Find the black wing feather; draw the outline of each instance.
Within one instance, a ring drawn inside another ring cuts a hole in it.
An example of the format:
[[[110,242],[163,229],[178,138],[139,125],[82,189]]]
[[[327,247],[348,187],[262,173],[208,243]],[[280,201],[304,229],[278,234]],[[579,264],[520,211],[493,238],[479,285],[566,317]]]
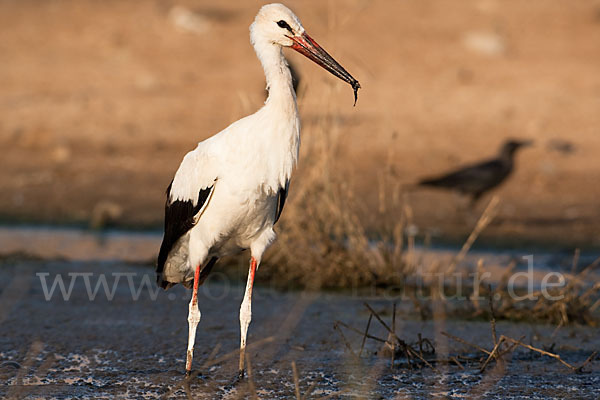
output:
[[[287,182],[285,186],[285,187],[280,188],[279,192],[278,193],[278,201],[274,224],[278,221],[281,215],[287,198],[289,186],[289,182]]]
[[[162,274],[165,263],[171,250],[178,240],[190,230],[195,225],[194,220],[194,216],[200,211],[210,195],[213,186],[199,190],[198,201],[194,207],[192,200],[183,201],[178,199],[170,204],[170,194],[173,181],[167,188],[167,200],[165,206],[165,214],[164,235],[162,243],[160,248],[156,270],[158,283],[160,287],[166,288],[170,286],[168,282],[162,280]]]

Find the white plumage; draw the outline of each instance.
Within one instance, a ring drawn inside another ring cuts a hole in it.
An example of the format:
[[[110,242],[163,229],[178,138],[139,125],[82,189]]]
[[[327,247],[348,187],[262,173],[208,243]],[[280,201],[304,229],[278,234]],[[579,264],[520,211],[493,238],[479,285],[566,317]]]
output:
[[[269,94],[264,106],[254,114],[238,120],[222,131],[198,144],[197,148],[185,156],[168,190],[165,214],[165,234],[161,248],[157,269],[159,283],[164,289],[181,282],[189,287],[194,281],[194,292],[191,300],[188,320],[190,325],[186,371],[190,371],[196,327],[201,317],[197,305],[197,287],[204,279],[218,258],[250,248],[251,261],[246,292],[240,311],[241,340],[240,373],[243,374],[246,335],[251,316],[251,294],[254,275],[264,252],[276,237],[273,227],[283,208],[292,172],[297,161],[300,142],[300,121],[290,72],[281,47],[291,47],[351,84],[356,92],[361,85],[306,34],[298,18],[282,4],[271,4],[261,8],[250,28],[251,41],[264,70]]]
[[[243,249],[251,249],[251,254],[259,263],[264,251],[275,237],[272,227],[276,216],[279,190],[287,185],[298,156],[300,123],[290,80],[289,87],[284,80],[281,85],[273,86],[271,90],[288,90],[291,94],[289,98],[290,105],[284,109],[270,97],[264,107],[256,113],[240,120],[214,136],[200,143],[196,149],[186,155],[175,176],[170,190],[170,201],[191,201],[196,207],[199,190],[213,186],[213,192],[201,211],[196,214],[197,224],[189,231],[189,258],[184,268],[190,272],[186,277],[192,278],[195,266],[204,263],[208,256],[221,257]],[[165,268],[165,280],[169,281],[169,259]]]

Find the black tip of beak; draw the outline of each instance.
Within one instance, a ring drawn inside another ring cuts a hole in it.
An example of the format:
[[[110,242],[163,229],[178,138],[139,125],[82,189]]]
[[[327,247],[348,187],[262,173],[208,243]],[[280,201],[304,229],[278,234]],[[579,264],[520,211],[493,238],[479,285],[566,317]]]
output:
[[[354,80],[351,84],[354,92],[354,106],[355,108],[358,96],[358,89],[361,88],[361,87],[358,81]]]

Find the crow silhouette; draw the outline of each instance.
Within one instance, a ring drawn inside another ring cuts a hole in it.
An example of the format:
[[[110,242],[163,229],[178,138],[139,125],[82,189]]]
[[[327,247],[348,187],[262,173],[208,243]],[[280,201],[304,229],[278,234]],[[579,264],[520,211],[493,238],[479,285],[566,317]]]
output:
[[[469,165],[444,175],[430,178],[426,178],[418,182],[418,186],[426,186],[458,191],[463,194],[471,196],[471,204],[473,207],[483,194],[504,182],[512,172],[514,167],[514,156],[517,150],[523,147],[531,145],[532,141],[512,140],[508,140],[502,146],[497,157],[475,164]]]

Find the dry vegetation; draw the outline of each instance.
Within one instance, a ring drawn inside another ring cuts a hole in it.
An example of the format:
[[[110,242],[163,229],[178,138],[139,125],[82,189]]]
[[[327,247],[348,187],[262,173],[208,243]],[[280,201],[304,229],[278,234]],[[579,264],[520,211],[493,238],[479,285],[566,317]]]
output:
[[[491,339],[492,337],[491,349],[486,349],[487,344],[472,343],[464,339],[443,331],[439,333],[456,342],[467,346],[467,351],[442,355],[436,354],[436,350],[432,340],[425,338],[420,334],[414,342],[410,343],[400,338],[396,329],[396,303],[393,304],[391,319],[391,324],[386,323],[377,311],[372,308],[369,304],[365,303],[365,307],[369,310],[369,318],[364,332],[341,321],[336,321],[334,327],[340,335],[342,342],[355,361],[359,361],[364,350],[367,339],[376,343],[380,346],[374,353],[382,358],[390,357],[390,368],[399,367],[397,360],[402,360],[409,369],[418,368],[429,368],[437,374],[443,375],[436,367],[443,365],[451,365],[461,369],[477,367],[482,374],[484,372],[492,360],[501,365],[502,372],[506,369],[506,363],[518,347],[555,359],[566,367],[572,372],[580,373],[597,357],[597,352],[593,352],[579,365],[575,366],[563,360],[560,355],[553,352],[549,349],[542,349],[523,342],[524,336],[517,339],[502,334],[498,336],[495,312],[491,298],[489,304]],[[359,352],[355,351],[343,332],[343,328],[362,337]],[[370,333],[371,323],[374,318],[387,332],[387,338],[380,338]]]
[[[325,112],[319,121],[304,131],[304,143],[302,167],[298,174],[300,178],[293,180],[293,191],[278,230],[280,238],[268,256],[269,272],[286,280],[310,287],[349,287],[366,284],[391,282],[408,272],[402,260],[403,238],[405,223],[398,201],[398,191],[392,197],[385,193],[385,184],[379,185],[383,204],[390,199],[399,207],[388,210],[380,208],[379,213],[388,213],[385,225],[381,225],[378,230],[369,232],[364,220],[360,216],[359,210],[365,207],[364,201],[344,176],[339,164],[338,154],[342,137],[342,129],[333,112]]]
[[[479,296],[492,296],[496,305],[496,318],[502,319],[546,322],[562,326],[573,323],[595,326],[598,322],[598,310],[600,303],[600,283],[594,281],[600,259],[580,270],[578,266],[579,250],[575,254],[571,273],[566,275],[564,285],[547,289],[546,297],[539,291],[530,294],[528,299],[516,299],[508,290],[507,284],[516,264],[507,265],[503,276],[494,282],[484,279],[478,282],[478,287],[456,287],[455,272],[459,270],[466,283],[469,272],[460,265],[473,244],[497,214],[499,200],[494,197],[486,207],[463,246],[450,263],[426,265],[414,253],[415,238],[412,226],[412,210],[402,191],[402,184],[394,175],[389,163],[382,163],[382,171],[378,174],[379,208],[370,212],[384,221],[376,231],[368,229],[359,214],[367,207],[340,171],[336,156],[341,138],[339,125],[331,113],[324,113],[323,119],[304,131],[309,145],[304,147],[302,177],[293,182],[293,191],[278,229],[279,239],[270,250],[260,277],[278,286],[297,286],[317,289],[326,288],[388,287],[393,285],[408,293],[422,318],[429,318],[433,315],[432,300],[445,299],[444,307],[446,315],[473,318],[489,318],[488,314],[480,304]],[[477,267],[477,274],[484,276],[485,268],[481,259]],[[525,295],[523,287],[514,290],[519,297]],[[416,288],[416,280],[425,283]],[[443,276],[442,281],[431,277]],[[470,298],[463,293],[476,294]]]

